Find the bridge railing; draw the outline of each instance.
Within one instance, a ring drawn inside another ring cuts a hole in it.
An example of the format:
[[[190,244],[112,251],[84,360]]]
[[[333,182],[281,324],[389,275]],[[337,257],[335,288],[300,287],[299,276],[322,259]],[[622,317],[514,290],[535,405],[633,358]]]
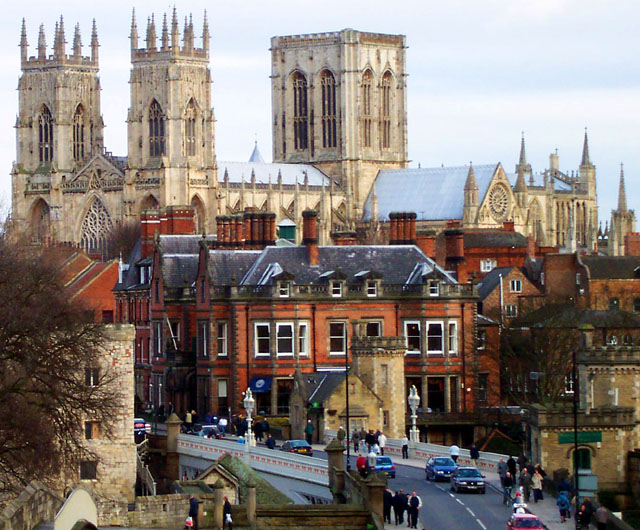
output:
[[[156,496],[156,483],[148,467],[144,462],[141,455],[148,447],[148,440],[146,439],[141,443],[139,444],[136,453],[137,472],[143,485],[148,495]]]

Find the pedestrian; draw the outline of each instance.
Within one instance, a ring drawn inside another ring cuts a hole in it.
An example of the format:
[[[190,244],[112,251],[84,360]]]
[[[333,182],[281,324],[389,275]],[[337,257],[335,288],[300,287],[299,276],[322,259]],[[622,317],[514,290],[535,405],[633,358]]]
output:
[[[273,450],[276,446],[276,442],[274,438],[272,437],[270,433],[267,436],[266,443],[266,447]]]
[[[521,472],[522,472],[527,463],[528,460],[524,453],[521,453],[518,458],[517,461],[520,473]]]
[[[406,504],[406,498],[403,490],[398,490],[394,496],[393,501],[393,506],[396,526],[404,522],[404,515]]]
[[[564,491],[568,494],[569,494],[571,490],[571,486],[568,481],[564,478],[558,483],[557,488],[556,488],[558,492]]]
[[[167,408],[167,416],[169,416],[175,412],[172,402],[169,402]]]
[[[352,436],[352,440],[354,448],[354,452],[359,452],[360,433],[356,429]]]
[[[262,430],[265,435],[269,434],[270,432],[270,425],[266,417],[265,417],[262,422]]]
[[[192,416],[191,412],[187,411],[185,415],[184,423],[186,432],[191,432],[192,428]]]
[[[373,446],[367,457],[367,463],[369,468],[371,472],[375,472],[375,468],[377,463],[377,456],[373,448]]]
[[[588,530],[590,525],[592,514],[585,502],[583,502],[580,506],[578,513],[576,514],[577,524],[578,528],[582,530]]]
[[[384,522],[391,524],[391,511],[393,503],[393,495],[388,485],[383,492],[383,506]]]
[[[524,508],[525,508],[525,504],[522,495],[521,491],[518,490],[515,495],[515,499],[512,506],[513,508],[513,513],[525,513]]]
[[[605,506],[601,504],[596,511],[595,514],[596,521],[598,530],[606,530],[607,528],[608,514],[608,510]]]
[[[410,524],[409,527],[416,529],[419,527],[417,527],[419,516],[419,511],[422,505],[422,501],[414,490],[409,501],[409,520]]]
[[[473,442],[470,448],[470,457],[473,463],[474,467],[477,467],[478,460],[480,456],[480,455],[479,451]]]
[[[511,495],[514,482],[511,473],[507,471],[504,478],[503,485],[503,504],[508,505],[511,501]]]
[[[198,525],[198,518],[199,504],[197,498],[192,494],[189,499],[189,509],[188,516],[192,517],[193,525],[193,530],[198,530],[199,526]]]
[[[253,428],[256,439],[258,442],[262,442],[263,438],[262,422],[257,420],[254,423],[254,428]]]
[[[541,476],[542,486],[541,492],[540,493],[541,497],[539,498],[544,499],[543,495],[547,474],[542,468],[540,463],[536,464],[535,468]]]
[[[501,485],[504,489],[504,481],[507,471],[507,464],[502,457],[501,457],[497,466],[497,471],[500,479]]]
[[[356,461],[356,468],[362,477],[364,478],[368,475],[367,468],[368,464],[367,463],[367,459],[364,455],[360,454],[359,455]]]
[[[556,503],[559,509],[561,523],[565,522],[569,516],[570,506],[571,508],[571,503],[569,499],[568,493],[565,489],[559,492],[559,494]]]
[[[536,504],[540,500],[542,500],[542,477],[536,468],[532,477],[531,478],[531,483],[533,491],[534,501]]]
[[[346,438],[346,433],[343,427],[341,425],[337,431],[336,437],[341,444],[344,444],[345,436]]]
[[[365,441],[367,446],[367,451],[370,452],[373,446],[376,442],[376,437],[372,429],[370,429],[368,433],[367,433],[365,437]]]
[[[218,423],[219,428],[222,435],[224,436],[225,434],[228,423],[228,421],[226,417],[221,417]]]
[[[409,441],[406,435],[404,435],[401,441],[402,447],[402,459],[407,459],[409,458],[408,451],[409,445]]]
[[[233,530],[233,523],[231,511],[231,505],[227,497],[225,495],[224,499],[223,510],[223,527],[229,530]]]
[[[511,474],[512,478],[515,478],[516,474],[516,461],[513,456],[510,456],[506,463],[507,463],[507,468],[508,470]]]
[[[384,450],[386,443],[387,439],[385,435],[382,433],[378,436],[378,445],[380,450],[380,454],[384,456]]]
[[[311,421],[312,420],[308,420],[307,424],[304,429],[306,441],[310,445],[312,444],[313,434],[315,429]]]
[[[449,449],[449,453],[452,460],[457,464],[457,462],[460,452],[460,450],[458,446],[454,444],[452,444]]]
[[[192,410],[191,413],[192,418],[192,422],[193,424],[198,423],[199,419],[199,417],[195,410]]]
[[[368,452],[366,446],[366,440],[367,432],[363,427],[360,432],[360,451],[361,451],[366,454]]]
[[[528,503],[530,499],[531,487],[531,477],[525,466],[520,475],[519,481],[519,485],[522,487],[524,496],[525,502]]]

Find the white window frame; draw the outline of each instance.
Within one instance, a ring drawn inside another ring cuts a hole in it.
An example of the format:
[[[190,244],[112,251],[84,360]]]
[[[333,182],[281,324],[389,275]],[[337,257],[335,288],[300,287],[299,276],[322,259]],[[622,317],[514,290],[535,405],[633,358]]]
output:
[[[486,259],[482,259],[480,262],[480,271],[483,272],[489,272],[495,268],[496,268],[497,264],[497,260],[495,259],[488,258]]]
[[[228,398],[228,379],[224,378],[222,378],[217,380],[217,397],[220,398]],[[223,414],[223,411],[220,411],[220,414]]]
[[[261,357],[270,357],[271,353],[271,336],[270,334],[271,330],[271,326],[269,322],[254,322],[254,355],[256,358]],[[267,338],[263,337],[259,337],[257,329],[261,327],[266,327],[268,331],[269,348],[269,352],[259,352],[259,341],[263,341]]]
[[[228,321],[218,321],[216,325],[216,343],[217,353],[218,357],[228,357]]]
[[[515,293],[521,293],[522,291],[522,280],[518,279],[514,279],[510,280],[510,292]]]
[[[329,356],[342,356],[346,355],[347,351],[348,334],[347,331],[347,323],[344,321],[329,321]],[[333,324],[338,324],[342,325],[343,332],[341,336],[343,343],[343,351],[331,351],[332,339],[339,338],[339,335],[331,335],[331,328]]]
[[[279,281],[278,284],[278,296],[281,298],[289,298],[291,289],[290,286],[290,282],[286,281]]]
[[[439,282],[438,280],[429,280],[428,284],[428,288],[429,296],[434,297],[435,297],[439,296],[440,292],[439,287],[440,287]]]
[[[201,357],[204,358],[209,358],[210,334],[210,321],[200,320],[197,323],[198,335],[197,339],[198,343],[198,347],[200,347],[201,333],[204,332],[202,340]]]
[[[420,355],[422,348],[422,334],[421,336],[422,328],[422,323],[417,320],[408,320],[404,322],[404,334],[406,341],[407,352],[405,353],[408,355]],[[414,324],[418,326],[418,330],[419,350],[413,350],[409,349],[409,343],[408,326]]]
[[[426,341],[427,355],[441,356],[444,355],[444,325],[443,321],[426,321],[426,335],[425,339]],[[441,350],[429,350],[429,335],[430,328],[435,327],[440,325],[441,335],[440,333],[441,343]]]
[[[378,282],[375,280],[367,280],[366,283],[366,293],[367,297],[377,297],[378,295]]]
[[[303,357],[309,357],[309,326],[307,322],[298,322],[298,338],[297,336],[298,343],[298,356]],[[305,330],[303,335],[302,331],[303,328]]]
[[[293,322],[276,322],[276,357],[293,357],[294,353],[295,337],[295,327]],[[280,330],[287,327],[290,328],[291,333],[290,337],[282,337],[282,340],[290,340],[290,351],[280,352],[280,341],[281,337],[279,336]]]
[[[332,280],[330,284],[331,296],[335,298],[341,298],[343,295],[343,282],[338,280]]]
[[[175,344],[176,350],[180,350],[182,342],[181,341],[181,324],[179,320],[169,320],[168,328],[169,334],[168,338],[171,342],[172,347],[174,344],[174,338],[175,340]]]
[[[447,336],[448,344],[448,353],[451,355],[458,355],[458,326],[456,321],[449,321],[448,324],[448,338]]]
[[[518,308],[516,304],[505,304],[504,309],[504,313],[505,317],[510,318],[516,318],[518,314]]]

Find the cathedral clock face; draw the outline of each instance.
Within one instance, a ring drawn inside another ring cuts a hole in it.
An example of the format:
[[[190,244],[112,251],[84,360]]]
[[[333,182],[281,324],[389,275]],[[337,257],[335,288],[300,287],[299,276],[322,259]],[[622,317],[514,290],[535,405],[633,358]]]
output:
[[[506,217],[508,208],[508,196],[505,188],[501,185],[496,185],[491,191],[489,197],[489,205],[492,217],[497,221],[502,221]]]

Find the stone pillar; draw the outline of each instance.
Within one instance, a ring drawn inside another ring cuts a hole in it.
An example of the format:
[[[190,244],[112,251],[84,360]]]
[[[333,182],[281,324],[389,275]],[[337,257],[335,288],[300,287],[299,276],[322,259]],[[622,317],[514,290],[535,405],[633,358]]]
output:
[[[177,450],[177,437],[180,432],[180,427],[182,422],[174,411],[166,421],[167,431],[167,452],[166,467],[167,477],[173,480],[180,480],[179,471],[179,456]]]
[[[328,458],[329,489],[332,492],[334,505],[344,503],[344,462],[343,453],[345,448],[337,439],[333,439],[325,448]]]
[[[215,496],[214,515],[213,520],[215,529],[222,529],[224,524],[223,517],[223,513],[224,501],[223,497],[224,489],[223,491],[224,485],[221,479],[218,479],[215,484]]]
[[[256,485],[252,482],[248,482],[246,486],[247,488],[246,508],[247,514],[247,521],[251,527],[255,527],[256,523]]]
[[[362,481],[362,484],[365,490],[365,495],[368,502],[368,508],[381,522],[384,521],[383,504],[383,493],[386,486],[386,481],[378,477],[375,473],[371,473],[368,478]]]

